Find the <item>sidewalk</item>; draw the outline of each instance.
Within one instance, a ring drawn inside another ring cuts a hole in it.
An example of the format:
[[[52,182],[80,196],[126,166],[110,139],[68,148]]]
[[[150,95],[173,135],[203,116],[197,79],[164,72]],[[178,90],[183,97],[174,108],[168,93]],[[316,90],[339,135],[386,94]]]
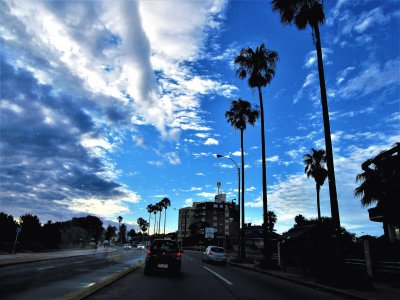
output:
[[[90,249],[68,250],[63,250],[50,252],[30,253],[22,253],[12,254],[0,255],[0,267],[10,265],[30,262],[46,260],[56,259],[77,256],[90,255],[102,253],[109,253],[116,251],[117,249],[109,247],[100,247],[96,249]]]
[[[228,262],[230,265],[257,272],[307,286],[317,289],[323,290],[333,294],[355,299],[388,300],[400,300],[400,289],[381,283],[373,282],[374,289],[370,291],[365,290],[343,289],[336,288],[331,286],[319,283],[317,278],[311,276],[305,277],[300,269],[287,267],[286,272],[279,270],[265,270],[255,267],[255,265],[251,263],[238,263]]]

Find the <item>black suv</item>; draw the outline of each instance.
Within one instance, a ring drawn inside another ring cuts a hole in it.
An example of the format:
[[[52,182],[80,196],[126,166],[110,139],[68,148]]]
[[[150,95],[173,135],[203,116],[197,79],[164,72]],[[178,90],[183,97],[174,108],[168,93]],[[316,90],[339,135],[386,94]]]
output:
[[[179,275],[181,266],[181,251],[179,247],[177,242],[173,240],[163,239],[155,239],[147,251],[147,254],[145,262],[144,275],[149,275],[153,270],[168,271],[172,271],[174,274]]]

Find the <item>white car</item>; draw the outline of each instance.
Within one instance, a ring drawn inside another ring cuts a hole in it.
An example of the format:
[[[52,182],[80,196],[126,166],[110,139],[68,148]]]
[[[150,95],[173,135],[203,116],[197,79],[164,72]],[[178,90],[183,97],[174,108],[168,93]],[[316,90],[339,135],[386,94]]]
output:
[[[131,250],[132,249],[130,244],[125,244],[123,247],[124,250]]]
[[[142,244],[138,244],[137,247],[137,249],[145,249],[145,246]]]
[[[226,250],[222,247],[214,246],[208,246],[204,252],[203,255],[203,262],[210,262],[208,261],[217,262],[224,264],[226,263],[227,257],[225,251]]]

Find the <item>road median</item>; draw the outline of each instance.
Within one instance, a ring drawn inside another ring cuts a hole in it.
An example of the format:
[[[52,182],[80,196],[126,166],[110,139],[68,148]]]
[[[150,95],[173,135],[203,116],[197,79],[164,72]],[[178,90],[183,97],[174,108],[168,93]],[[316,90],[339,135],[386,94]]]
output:
[[[61,299],[63,300],[78,300],[83,299],[103,288],[111,284],[115,281],[121,278],[131,272],[141,267],[144,263],[144,261],[142,261],[138,263],[108,277],[99,282],[93,284],[89,286],[72,293],[71,293],[66,296]]]

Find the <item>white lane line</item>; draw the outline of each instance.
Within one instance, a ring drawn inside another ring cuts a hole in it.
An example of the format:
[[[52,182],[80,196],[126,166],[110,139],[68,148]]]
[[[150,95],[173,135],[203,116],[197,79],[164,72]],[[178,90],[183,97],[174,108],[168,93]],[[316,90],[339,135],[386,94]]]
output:
[[[230,285],[233,285],[233,283],[223,277],[217,273],[212,270],[208,268],[203,266],[203,268],[207,270],[212,273],[225,282]]]
[[[78,264],[86,262],[84,261],[77,261],[79,262],[75,262],[75,264]]]
[[[36,270],[42,270],[54,268],[57,266],[50,266],[48,267],[39,268]]]

